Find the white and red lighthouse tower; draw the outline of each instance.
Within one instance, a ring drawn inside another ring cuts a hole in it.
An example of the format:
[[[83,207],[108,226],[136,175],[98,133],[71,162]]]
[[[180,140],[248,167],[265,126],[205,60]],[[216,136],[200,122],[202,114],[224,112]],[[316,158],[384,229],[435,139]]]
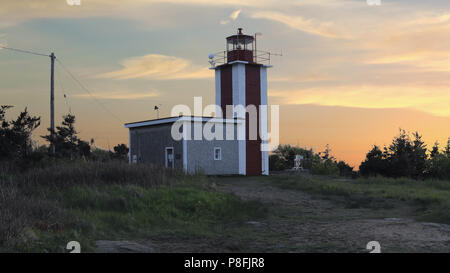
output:
[[[216,104],[222,111],[223,117],[232,118],[245,119],[245,140],[239,140],[239,153],[245,155],[240,158],[240,173],[246,175],[268,175],[269,171],[268,154],[262,147],[267,146],[267,99],[267,68],[272,66],[266,64],[258,63],[258,54],[255,47],[255,37],[243,34],[240,27],[237,34],[226,38],[226,49],[223,56],[223,64],[213,67],[215,74]],[[233,113],[227,113],[227,105],[247,107],[255,106],[257,111],[257,124],[250,124],[249,112],[238,111]],[[257,131],[257,137],[249,137],[253,134],[248,130],[254,130],[256,125]],[[260,56],[260,62],[271,60]]]

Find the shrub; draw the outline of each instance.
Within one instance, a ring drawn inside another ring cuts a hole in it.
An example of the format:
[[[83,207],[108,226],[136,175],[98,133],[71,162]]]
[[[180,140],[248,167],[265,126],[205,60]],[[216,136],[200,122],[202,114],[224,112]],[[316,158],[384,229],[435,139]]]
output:
[[[436,156],[429,160],[427,167],[428,171],[428,176],[435,178],[442,179],[450,179],[450,157],[446,157],[448,156],[441,154],[436,155]]]
[[[13,106],[0,106],[0,160],[13,161],[20,164],[29,157],[32,150],[31,134],[40,124],[40,118],[36,117],[30,116],[26,107],[15,120],[9,121],[5,120],[6,111]]]
[[[340,174],[340,170],[337,163],[334,161],[330,159],[315,163],[314,163],[311,169],[311,173],[313,174],[320,175],[339,176]]]
[[[269,170],[272,171],[281,171],[285,169],[286,169],[286,163],[280,156],[276,154],[273,154],[269,156]]]
[[[113,156],[116,158],[124,160],[128,160],[128,158],[129,148],[124,144],[119,144],[114,147],[114,152]]]

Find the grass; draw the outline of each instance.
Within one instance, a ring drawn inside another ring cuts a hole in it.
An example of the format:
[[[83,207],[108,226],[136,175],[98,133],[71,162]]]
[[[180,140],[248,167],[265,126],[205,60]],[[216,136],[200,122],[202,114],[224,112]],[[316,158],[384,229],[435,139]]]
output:
[[[349,180],[343,179],[336,179],[324,177],[286,176],[274,176],[268,178],[269,183],[278,187],[295,190],[299,190],[330,198],[344,202],[348,208],[360,208],[387,209],[395,207],[400,202],[412,205],[417,209],[417,219],[423,221],[429,221],[450,224],[450,181],[442,181],[435,180],[421,181],[404,178],[395,179],[378,177],[374,178]]]
[[[1,174],[0,180],[0,252],[64,252],[67,242],[75,240],[82,244],[83,252],[95,251],[95,240],[143,239],[153,236],[215,236],[216,232],[228,229],[247,221],[265,217],[267,209],[257,201],[243,201],[233,195],[218,192],[211,188],[203,175],[195,175],[191,176],[178,172],[147,165],[130,165],[118,162],[96,163],[81,163],[66,163],[48,168],[32,170],[22,174]]]
[[[174,187],[144,188],[137,186],[123,186],[115,185],[97,189],[76,187],[66,191],[65,206],[71,209],[74,213],[95,226],[109,233],[108,236],[122,232],[135,234],[137,236],[143,236],[163,233],[170,229],[170,233],[179,232],[189,235],[198,235],[213,232],[216,225],[226,225],[264,216],[264,209],[257,202],[245,202],[232,195],[210,191],[200,190],[196,187],[188,185]]]
[[[163,244],[167,241],[174,242],[207,242],[208,249],[219,251],[258,252],[259,248],[279,252],[287,248],[277,246],[281,240],[285,240],[286,231],[261,229],[244,223],[250,221],[282,221],[287,217],[299,217],[297,222],[308,221],[314,216],[324,220],[322,215],[304,215],[292,212],[286,208],[269,208],[257,201],[244,201],[233,195],[216,191],[211,182],[219,179],[198,175],[190,175],[149,165],[131,165],[115,161],[99,163],[91,162],[59,163],[51,167],[35,169],[24,173],[15,173],[0,168],[0,252],[65,252],[66,243],[74,240],[81,243],[83,252],[95,252],[95,240],[133,240],[137,241],[151,239]],[[343,202],[346,208],[371,208],[378,215],[384,215],[393,208],[404,205],[414,208],[414,215],[418,220],[450,224],[450,181],[419,181],[407,179],[392,179],[380,178],[350,180],[313,176],[277,176],[250,178],[283,188],[303,191],[338,202]],[[329,247],[324,240],[323,245],[305,245],[303,250],[316,251]]]

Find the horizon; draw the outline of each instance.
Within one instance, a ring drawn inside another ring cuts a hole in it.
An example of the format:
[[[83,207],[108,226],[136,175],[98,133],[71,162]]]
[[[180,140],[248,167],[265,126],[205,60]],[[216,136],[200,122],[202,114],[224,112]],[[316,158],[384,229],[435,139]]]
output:
[[[168,117],[173,106],[179,104],[193,105],[193,97],[202,96],[206,106],[214,102],[214,73],[208,69],[208,54],[225,49],[225,37],[234,34],[239,26],[248,34],[263,32],[258,38],[258,49],[284,53],[282,57],[274,57],[268,76],[269,105],[280,105],[280,143],[309,148],[320,153],[328,143],[333,156],[357,168],[373,145],[389,145],[400,128],[410,132],[419,131],[430,150],[436,140],[444,147],[450,134],[450,52],[446,49],[450,42],[450,12],[443,12],[450,4],[444,1],[382,1],[380,6],[369,6],[366,1],[337,0],[315,1],[221,1],[210,2],[199,0],[177,1],[139,0],[114,3],[104,0],[81,1],[81,6],[71,6],[64,0],[54,0],[42,2],[4,0],[0,9],[0,45],[48,54],[53,51],[91,93],[81,89],[57,62],[55,89],[56,126],[60,124],[62,116],[70,112],[77,117],[76,127],[84,141],[94,138],[97,146],[107,150],[120,143],[128,144],[128,133],[124,123],[157,118],[154,105],[160,105],[160,118]],[[10,119],[27,106],[31,115],[41,116],[41,125],[32,137],[43,143],[39,136],[45,134],[49,123],[49,99],[50,63],[48,58],[18,53],[0,49],[1,104],[16,106],[6,115]]]

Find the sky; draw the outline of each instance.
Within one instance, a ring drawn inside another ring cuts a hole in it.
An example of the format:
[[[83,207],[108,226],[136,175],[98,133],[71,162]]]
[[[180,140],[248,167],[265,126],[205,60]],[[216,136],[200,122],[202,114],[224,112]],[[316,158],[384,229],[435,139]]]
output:
[[[410,132],[419,131],[430,149],[436,140],[444,146],[450,134],[450,1],[382,0],[380,5],[369,5],[367,0],[164,0],[81,0],[80,5],[68,5],[76,0],[2,0],[0,7],[0,45],[48,54],[54,52],[63,65],[88,89],[89,93],[74,82],[60,64],[56,64],[55,102],[57,124],[68,111],[76,115],[79,136],[87,141],[94,137],[97,147],[108,149],[119,143],[128,143],[128,133],[123,123],[156,118],[155,105],[160,105],[160,117],[169,116],[173,106],[179,104],[193,105],[193,97],[202,96],[204,105],[215,103],[214,74],[208,67],[208,54],[225,50],[225,37],[234,34],[239,26],[248,34],[263,33],[258,38],[258,49],[283,54],[272,58],[273,67],[269,69],[268,82],[269,105],[280,105],[280,142],[323,151],[328,143],[334,156],[357,167],[373,144],[388,145],[401,127]],[[0,49],[0,104],[15,105],[7,117],[11,118],[26,107],[32,114],[41,116],[43,125],[33,134],[36,140],[45,133],[49,123],[49,58]]]

